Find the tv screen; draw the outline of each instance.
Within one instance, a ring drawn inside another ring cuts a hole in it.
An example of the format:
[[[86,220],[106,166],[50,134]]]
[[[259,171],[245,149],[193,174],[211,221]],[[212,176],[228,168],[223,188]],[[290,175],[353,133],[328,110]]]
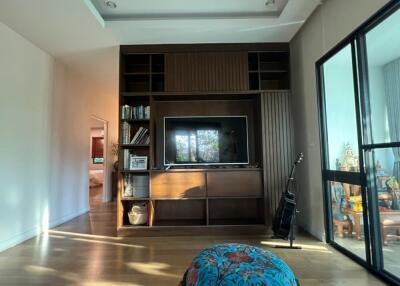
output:
[[[247,116],[213,116],[209,117],[164,117],[164,166],[183,165],[213,165],[236,164],[248,164],[248,143]]]

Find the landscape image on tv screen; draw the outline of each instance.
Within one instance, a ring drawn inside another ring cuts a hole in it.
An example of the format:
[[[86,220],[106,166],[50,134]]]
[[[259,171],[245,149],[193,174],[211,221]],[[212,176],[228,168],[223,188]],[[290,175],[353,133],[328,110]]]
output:
[[[164,165],[188,165],[211,164],[217,165],[220,164],[248,164],[247,116],[237,116],[227,117],[216,116],[212,117],[164,117],[164,154],[165,156]]]

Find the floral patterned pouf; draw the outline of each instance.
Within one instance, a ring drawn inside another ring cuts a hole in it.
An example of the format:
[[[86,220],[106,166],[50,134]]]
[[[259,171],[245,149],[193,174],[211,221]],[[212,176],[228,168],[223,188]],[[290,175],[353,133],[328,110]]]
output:
[[[257,247],[241,244],[232,243],[230,244],[218,244],[203,250],[197,255],[186,272],[180,285],[183,286],[201,286],[205,285],[210,286],[218,285],[225,286],[237,285],[246,286],[259,286],[263,285],[267,286],[294,286],[298,285],[294,274],[288,265],[276,255],[269,251]]]

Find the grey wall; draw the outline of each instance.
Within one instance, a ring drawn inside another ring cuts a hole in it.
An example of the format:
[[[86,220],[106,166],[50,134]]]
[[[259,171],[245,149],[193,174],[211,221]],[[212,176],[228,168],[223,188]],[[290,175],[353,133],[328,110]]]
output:
[[[292,77],[293,111],[295,130],[295,144],[297,153],[302,150],[305,154],[305,161],[297,173],[298,187],[299,224],[310,233],[321,240],[325,238],[321,165],[318,110],[315,68],[315,62],[379,9],[389,1],[385,0],[327,0],[320,6],[316,10],[291,41],[291,63]]]

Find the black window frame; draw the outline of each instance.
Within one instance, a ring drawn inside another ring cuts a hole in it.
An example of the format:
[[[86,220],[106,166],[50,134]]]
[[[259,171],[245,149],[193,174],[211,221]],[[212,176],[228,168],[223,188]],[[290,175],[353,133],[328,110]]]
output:
[[[370,31],[400,9],[400,1],[393,0],[388,3],[317,61],[315,65],[317,84],[320,127],[321,153],[321,163],[326,235],[326,241],[335,248],[366,268],[371,272],[386,281],[400,286],[400,278],[383,269],[383,256],[381,243],[378,201],[377,194],[371,191],[367,193],[367,188],[373,189],[376,185],[375,178],[368,177],[364,162],[372,166],[370,157],[367,153],[376,149],[392,147],[400,147],[400,142],[392,143],[384,143],[368,144],[364,142],[372,142],[372,133],[370,129],[370,107],[364,103],[369,101],[369,90],[368,67],[365,36]],[[349,44],[351,45],[355,102],[356,108],[357,131],[360,171],[359,173],[327,170],[327,151],[328,141],[327,136],[325,95],[323,65]],[[362,203],[364,211],[364,230],[366,253],[366,260],[359,257],[333,240],[331,196],[328,185],[330,181],[342,182],[361,186]]]

